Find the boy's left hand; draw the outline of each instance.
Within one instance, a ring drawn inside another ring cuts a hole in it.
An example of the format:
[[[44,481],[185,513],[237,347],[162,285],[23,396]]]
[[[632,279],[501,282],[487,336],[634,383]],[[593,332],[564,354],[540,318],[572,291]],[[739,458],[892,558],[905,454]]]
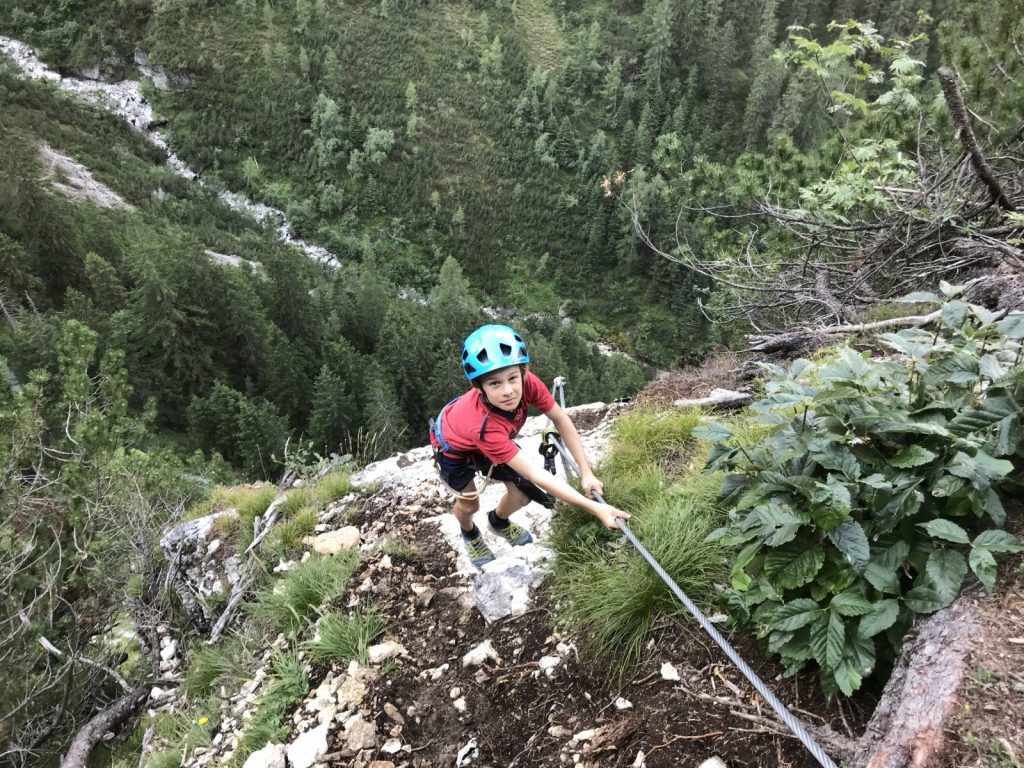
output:
[[[590,498],[594,498],[595,491],[603,495],[603,483],[596,478],[591,472],[586,472],[581,479],[581,485],[584,495]]]

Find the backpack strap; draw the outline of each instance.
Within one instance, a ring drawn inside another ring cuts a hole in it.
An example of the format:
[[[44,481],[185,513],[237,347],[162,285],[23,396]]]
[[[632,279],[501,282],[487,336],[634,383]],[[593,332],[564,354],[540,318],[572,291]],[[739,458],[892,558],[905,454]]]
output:
[[[429,420],[430,428],[436,438],[442,452],[454,454],[460,454],[460,452],[452,448],[443,436],[443,419],[445,411],[454,403],[460,399],[461,395],[449,401],[440,411],[436,419]]]

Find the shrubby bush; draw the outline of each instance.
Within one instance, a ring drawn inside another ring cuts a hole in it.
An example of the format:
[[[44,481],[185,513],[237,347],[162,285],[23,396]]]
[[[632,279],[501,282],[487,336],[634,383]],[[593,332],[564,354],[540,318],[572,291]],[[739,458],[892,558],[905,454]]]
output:
[[[750,408],[750,419],[768,432],[756,442],[736,439],[729,428],[716,422],[697,430],[716,444],[707,466],[729,472],[721,494],[733,506],[729,524],[712,534],[713,541],[742,547],[734,563],[726,602],[736,621],[754,628],[791,675],[812,661],[818,666],[824,691],[852,694],[885,658],[892,657],[915,618],[950,605],[973,574],[989,591],[994,588],[997,554],[1024,551],[1018,539],[1002,529],[1007,517],[999,492],[1022,449],[1021,403],[1024,398],[1024,368],[1021,364],[1024,315],[1005,316],[954,298],[944,303],[935,331],[913,328],[879,337],[898,357],[877,357],[845,345],[818,362],[797,359],[788,370],[772,365],[764,397]],[[915,300],[937,300],[936,296],[916,295]],[[947,297],[960,291],[946,286]]]

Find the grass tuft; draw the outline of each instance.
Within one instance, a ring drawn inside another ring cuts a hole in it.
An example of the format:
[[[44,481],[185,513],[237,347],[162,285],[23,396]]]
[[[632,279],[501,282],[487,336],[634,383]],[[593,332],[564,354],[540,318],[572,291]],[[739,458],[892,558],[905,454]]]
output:
[[[576,633],[596,656],[614,661],[614,670],[619,673],[638,660],[647,634],[657,614],[676,614],[682,608],[668,587],[639,554],[628,544],[615,545],[610,555],[606,538],[579,536],[567,552],[557,548],[558,555],[552,592],[563,607],[558,619]],[[722,523],[724,516],[713,502],[722,478],[693,475],[693,482],[652,502],[632,518],[631,528],[665,570],[687,595],[699,602],[712,602],[715,595],[714,584],[727,580],[729,559],[723,546],[705,541],[708,534]]]
[[[417,545],[394,537],[388,537],[379,548],[379,552],[383,555],[387,555],[396,561],[410,563],[417,563],[422,561],[423,557],[422,552]]]
[[[298,554],[301,550],[303,538],[313,533],[319,519],[319,512],[314,506],[306,506],[298,511],[289,519],[285,519],[274,527],[261,545],[270,558],[285,559]]]
[[[317,482],[312,488],[315,498],[314,506],[320,511],[331,503],[346,496],[352,489],[350,474],[343,470],[335,470],[328,473]]]
[[[362,663],[368,663],[366,648],[385,631],[386,625],[378,609],[370,608],[366,610],[355,611],[348,616],[332,614],[326,616],[317,624],[318,637],[307,642],[304,646],[312,660],[327,662],[345,662],[356,658]]]
[[[254,715],[235,752],[234,763],[240,767],[251,753],[271,742],[283,743],[291,733],[291,726],[286,718],[287,713],[309,692],[309,680],[302,663],[294,653],[281,653],[273,658],[271,673],[268,677]]]
[[[321,607],[329,600],[340,595],[359,563],[359,555],[357,551],[347,550],[332,556],[313,556],[305,562],[297,565],[283,577],[259,592],[255,601],[247,609],[256,622],[267,625],[274,631],[294,634],[306,626],[319,612]]]
[[[643,408],[632,411],[616,420],[612,429],[613,451],[602,465],[603,474],[617,478],[627,478],[639,472],[645,473],[650,472],[652,466],[660,466],[670,475],[680,474],[686,467],[686,461],[699,441],[692,436],[692,430],[701,423],[702,415],[699,410],[675,408],[665,410],[650,408]]]
[[[727,580],[728,558],[725,546],[706,542],[707,535],[722,524],[725,515],[716,503],[722,477],[701,472],[709,445],[692,437],[692,429],[701,422],[701,413],[695,410],[645,408],[620,417],[613,429],[611,452],[596,474],[605,482],[609,501],[632,513],[631,529],[681,588],[695,601],[713,602],[716,584]],[[581,638],[592,654],[609,662],[614,675],[621,675],[639,658],[648,632],[657,616],[674,614],[683,609],[667,586],[633,547],[596,523],[590,515],[575,508],[562,509],[552,531],[551,544],[557,555],[551,592],[561,606],[557,620]]]
[[[251,677],[246,662],[252,658],[251,649],[246,646],[234,636],[219,646],[203,646],[193,653],[181,688],[190,700],[209,694],[218,686],[240,683]]]

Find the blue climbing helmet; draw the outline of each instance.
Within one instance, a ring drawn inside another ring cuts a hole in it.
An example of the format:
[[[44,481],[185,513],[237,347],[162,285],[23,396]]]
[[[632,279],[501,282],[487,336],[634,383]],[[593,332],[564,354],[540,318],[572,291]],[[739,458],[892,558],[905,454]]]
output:
[[[514,330],[506,325],[483,325],[468,336],[464,344],[461,360],[464,372],[470,381],[492,372],[509,366],[529,363],[529,357],[524,339]]]

